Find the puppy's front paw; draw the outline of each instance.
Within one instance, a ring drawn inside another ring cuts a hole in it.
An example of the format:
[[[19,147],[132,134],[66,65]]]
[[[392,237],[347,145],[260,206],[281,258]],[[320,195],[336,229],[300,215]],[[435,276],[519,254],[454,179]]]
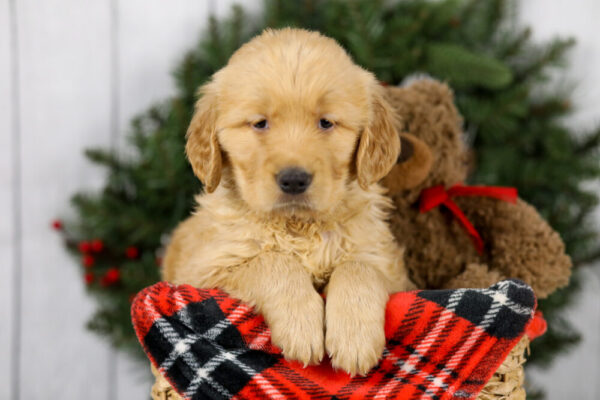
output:
[[[278,311],[267,321],[270,327],[272,342],[281,349],[285,359],[299,361],[305,365],[317,364],[322,360],[324,353],[324,308],[323,299],[316,293],[310,295],[308,301],[295,300],[292,305],[278,307]]]
[[[383,318],[380,318],[371,311],[347,309],[343,310],[336,306],[333,301],[327,303],[326,320],[326,348],[334,368],[344,370],[353,376],[357,374],[364,375],[377,364],[382,355],[385,344],[385,338]]]

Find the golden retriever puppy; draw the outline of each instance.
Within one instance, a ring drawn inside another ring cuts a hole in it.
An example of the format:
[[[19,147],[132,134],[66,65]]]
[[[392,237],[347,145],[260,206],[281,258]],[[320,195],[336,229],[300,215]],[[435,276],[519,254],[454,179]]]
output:
[[[364,374],[377,363],[384,346],[384,309],[390,293],[411,287],[402,262],[403,251],[397,246],[385,220],[390,203],[377,183],[395,164],[400,144],[394,125],[394,113],[383,97],[383,89],[373,75],[357,66],[336,42],[317,33],[298,29],[267,30],[240,48],[200,91],[201,95],[187,134],[186,152],[195,173],[205,185],[205,192],[197,197],[198,210],[175,230],[165,258],[164,278],[176,284],[189,284],[199,287],[217,287],[253,306],[263,315],[271,330],[273,343],[281,348],[285,357],[308,364],[320,362],[326,350],[334,366],[353,374]],[[326,292],[326,301],[318,294]]]

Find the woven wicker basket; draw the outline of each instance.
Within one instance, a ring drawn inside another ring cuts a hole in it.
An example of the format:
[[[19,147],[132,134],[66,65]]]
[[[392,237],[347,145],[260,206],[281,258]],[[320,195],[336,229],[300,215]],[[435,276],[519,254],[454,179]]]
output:
[[[526,335],[521,340],[512,350],[505,360],[480,393],[477,398],[479,400],[523,400],[527,397],[523,387],[524,377],[524,369],[523,364],[526,362],[525,353],[528,348],[529,341]],[[157,379],[152,388],[151,395],[153,400],[182,400],[182,398],[176,393],[165,379],[152,366],[152,372]]]
[[[523,386],[524,380],[524,364],[526,360],[525,354],[529,347],[529,338],[525,335],[515,347],[511,351],[507,357],[477,397],[478,400],[523,400],[527,397]]]
[[[151,390],[151,396],[153,400],[182,400],[181,396],[174,391],[173,389],[163,376],[159,374],[152,364],[151,368],[153,375],[157,378]]]

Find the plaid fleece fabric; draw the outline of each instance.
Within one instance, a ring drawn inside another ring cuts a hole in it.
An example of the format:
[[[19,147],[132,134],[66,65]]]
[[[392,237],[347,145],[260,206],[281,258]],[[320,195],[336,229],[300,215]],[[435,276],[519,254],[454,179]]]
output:
[[[182,397],[189,400],[210,399],[426,399],[438,400],[474,398],[522,336],[533,315],[536,302],[532,289],[520,281],[505,280],[487,289],[431,290],[405,292],[392,295],[387,305],[385,331],[387,342],[381,361],[367,376],[350,377],[347,373],[333,370],[327,358],[321,365],[304,368],[300,363],[285,360],[270,340],[270,332],[262,317],[254,314],[251,308],[219,290],[196,289],[188,285],[175,286],[162,282],[141,291],[133,301],[132,310],[133,323],[139,340],[151,361]]]

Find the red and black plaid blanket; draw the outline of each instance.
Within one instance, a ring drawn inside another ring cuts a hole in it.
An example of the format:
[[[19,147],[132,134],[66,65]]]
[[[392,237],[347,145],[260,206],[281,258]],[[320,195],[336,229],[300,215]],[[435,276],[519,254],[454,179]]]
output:
[[[252,313],[252,309],[219,290],[196,289],[188,285],[174,286],[167,283],[159,283],[140,292],[133,301],[132,316],[136,333],[150,360],[185,399],[434,399],[473,399],[521,337],[533,315],[536,301],[531,288],[519,281],[505,280],[487,289],[429,290],[393,294],[387,306],[385,331],[387,343],[382,360],[367,376],[351,377],[344,372],[334,371],[326,359],[321,365],[304,368],[299,363],[286,361],[270,340],[270,333],[262,317]]]

